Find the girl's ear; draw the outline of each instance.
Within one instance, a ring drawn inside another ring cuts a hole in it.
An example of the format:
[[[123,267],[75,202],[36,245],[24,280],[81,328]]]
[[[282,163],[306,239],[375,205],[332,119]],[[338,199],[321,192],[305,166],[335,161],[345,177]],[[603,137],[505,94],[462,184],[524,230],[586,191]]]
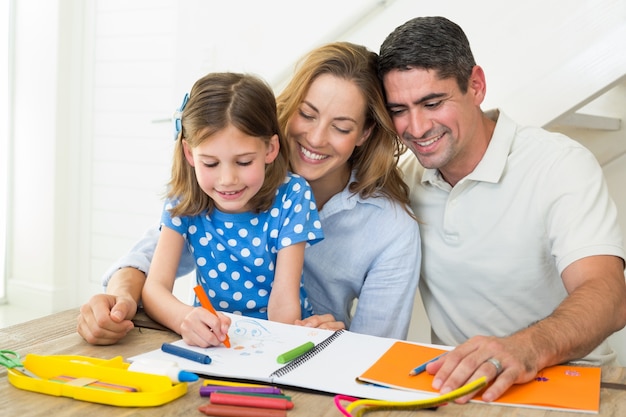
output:
[[[187,161],[192,167],[195,167],[194,163],[193,154],[189,145],[187,141],[183,139],[182,141],[183,149],[184,154]]]
[[[280,146],[277,133],[270,138],[267,148],[265,159],[265,164],[269,164],[273,162],[276,158],[277,157],[279,152]]]
[[[371,124],[370,126],[365,129],[364,130],[361,136],[357,141],[355,145],[360,146],[365,143],[365,142],[370,136],[373,130],[375,124]]]

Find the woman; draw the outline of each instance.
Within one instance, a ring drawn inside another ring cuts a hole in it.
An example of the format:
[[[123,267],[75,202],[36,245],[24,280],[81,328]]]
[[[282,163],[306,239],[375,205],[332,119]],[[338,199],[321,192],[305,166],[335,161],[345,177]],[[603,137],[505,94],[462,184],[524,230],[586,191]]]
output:
[[[291,81],[277,99],[280,126],[291,147],[290,159],[292,171],[304,177],[310,183],[318,208],[325,237],[323,241],[305,250],[304,285],[316,315],[297,324],[328,328],[346,327],[352,331],[387,337],[406,338],[421,264],[419,227],[408,206],[408,190],[396,165],[401,148],[385,107],[382,90],[376,74],[377,55],[364,47],[344,42],[337,42],[314,49],[300,62]],[[106,293],[94,296],[82,307],[78,322],[78,331],[89,343],[104,344],[115,343],[133,327],[129,319],[133,317],[158,236],[158,230],[153,229],[128,254],[114,265],[105,276]],[[193,261],[189,254],[184,254],[179,270],[179,277],[193,269]]]

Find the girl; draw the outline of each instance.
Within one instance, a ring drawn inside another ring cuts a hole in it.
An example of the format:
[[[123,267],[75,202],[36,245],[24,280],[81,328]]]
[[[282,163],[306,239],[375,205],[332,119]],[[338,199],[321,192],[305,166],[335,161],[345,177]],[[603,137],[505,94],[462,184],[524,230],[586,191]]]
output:
[[[289,323],[311,315],[311,310],[301,285],[304,250],[307,243],[315,243],[323,238],[322,231],[311,190],[304,179],[288,172],[288,145],[281,140],[273,92],[264,82],[253,76],[231,73],[212,73],[197,81],[182,106],[173,164],[171,181],[161,222],[161,231],[148,277],[142,293],[144,307],[151,317],[180,334],[188,344],[206,347],[211,332],[222,342],[230,321],[223,315],[216,316],[201,308],[194,308],[179,301],[171,292],[184,243],[194,256],[198,283],[202,285],[215,307],[224,311]]]

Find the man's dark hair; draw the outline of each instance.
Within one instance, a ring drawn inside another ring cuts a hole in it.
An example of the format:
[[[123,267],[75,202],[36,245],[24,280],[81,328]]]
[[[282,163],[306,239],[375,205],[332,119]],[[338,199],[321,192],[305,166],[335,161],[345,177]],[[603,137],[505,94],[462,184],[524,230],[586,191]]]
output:
[[[418,17],[410,20],[395,29],[392,33],[387,36],[380,49],[378,68],[378,75],[381,80],[390,71],[395,69],[406,70],[413,68],[431,70],[436,70],[440,79],[455,78],[460,89],[464,94],[467,90],[469,78],[473,68],[476,64],[467,38],[461,27],[444,17],[435,16],[433,17]]]

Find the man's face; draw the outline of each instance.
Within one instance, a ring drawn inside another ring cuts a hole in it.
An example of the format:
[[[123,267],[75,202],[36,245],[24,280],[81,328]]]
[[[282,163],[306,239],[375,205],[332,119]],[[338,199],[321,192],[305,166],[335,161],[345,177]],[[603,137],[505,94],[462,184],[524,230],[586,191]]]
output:
[[[421,164],[426,168],[439,169],[446,180],[452,184],[469,173],[475,166],[476,151],[471,147],[475,134],[477,109],[484,95],[478,94],[472,81],[466,93],[461,92],[454,78],[439,79],[435,70],[429,70],[412,68],[408,70],[393,70],[385,75],[383,81],[387,99],[387,104],[397,132],[400,137],[416,156]]]

